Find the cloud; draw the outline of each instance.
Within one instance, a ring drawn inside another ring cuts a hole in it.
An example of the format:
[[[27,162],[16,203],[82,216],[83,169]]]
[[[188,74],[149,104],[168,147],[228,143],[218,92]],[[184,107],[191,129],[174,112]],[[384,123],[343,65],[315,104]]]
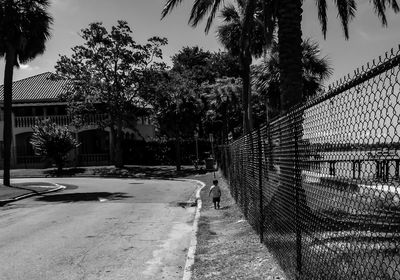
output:
[[[366,32],[359,30],[358,29],[358,33],[364,40],[369,41],[371,41],[373,39],[371,35]]]
[[[28,64],[20,64],[20,68],[21,70],[30,71],[38,70],[40,68],[37,66],[32,66]]]

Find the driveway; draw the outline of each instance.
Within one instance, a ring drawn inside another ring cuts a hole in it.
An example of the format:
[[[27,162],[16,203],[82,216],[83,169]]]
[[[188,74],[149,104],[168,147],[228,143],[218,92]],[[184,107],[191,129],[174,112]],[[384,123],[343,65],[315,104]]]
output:
[[[176,202],[189,200],[197,188],[194,183],[180,181],[123,179],[85,178],[43,178],[41,179],[19,179],[14,182],[30,181],[53,182],[68,186],[65,191],[19,201],[0,209],[0,279],[20,280],[69,279],[181,279],[191,232],[195,209],[181,206]]]

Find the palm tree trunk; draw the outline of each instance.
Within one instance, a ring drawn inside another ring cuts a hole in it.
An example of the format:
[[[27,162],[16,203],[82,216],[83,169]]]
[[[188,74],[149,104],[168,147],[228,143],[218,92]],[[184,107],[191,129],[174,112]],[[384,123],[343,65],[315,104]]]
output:
[[[251,49],[250,51],[251,37],[251,33],[253,28],[254,22],[254,15],[256,4],[256,0],[248,0],[245,10],[245,16],[243,22],[242,31],[240,41],[241,47],[240,58],[242,69],[243,93],[242,91],[243,113],[244,133],[250,132],[253,128],[252,108],[251,99],[251,85],[250,66],[252,62]]]
[[[301,60],[302,54],[302,32],[301,28],[302,14],[302,0],[280,0],[278,10],[278,25],[279,51],[280,85],[281,114],[284,114],[294,105],[302,101],[302,96],[303,86],[302,81],[302,64]]]
[[[303,87],[302,74],[302,32],[301,28],[302,14],[302,0],[280,0],[278,6],[278,33],[279,45],[280,95],[280,101],[281,115],[286,114],[294,105],[299,104],[302,100]],[[302,248],[303,244],[302,237],[302,218],[308,214],[307,202],[305,192],[301,182],[301,172],[299,162],[300,158],[299,153],[299,143],[303,121],[296,118],[294,121],[288,120],[289,129],[284,129],[280,131],[282,140],[286,142],[280,144],[291,150],[293,154],[289,154],[282,160],[293,164],[281,164],[279,175],[282,183],[278,187],[277,192],[281,198],[279,203],[281,209],[289,210],[289,214],[287,218],[283,218],[281,222],[288,223],[284,219],[288,219],[295,224],[296,242],[296,266],[297,274],[300,278],[302,274]],[[301,112],[297,112],[297,116],[302,118]],[[289,206],[284,200],[292,202]],[[292,139],[295,141],[288,141],[284,139]],[[290,177],[289,181],[284,179]]]
[[[241,56],[242,66],[242,80],[243,84],[242,95],[242,103],[243,120],[244,134],[246,134],[250,132],[253,128],[252,116],[251,103],[251,93],[250,70],[250,64],[246,58]]]
[[[16,53],[14,48],[9,46],[7,49],[6,58],[5,70],[4,77],[4,126],[3,130],[4,144],[4,162],[3,171],[4,169],[3,178],[3,184],[6,186],[10,186],[10,176],[11,154],[12,128],[12,88],[14,64],[16,57]]]

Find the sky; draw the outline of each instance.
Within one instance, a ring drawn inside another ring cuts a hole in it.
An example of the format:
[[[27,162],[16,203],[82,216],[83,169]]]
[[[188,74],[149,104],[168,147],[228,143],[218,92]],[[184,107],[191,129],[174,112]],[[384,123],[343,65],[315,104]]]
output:
[[[54,66],[60,55],[70,55],[72,47],[84,43],[79,34],[81,29],[87,27],[89,23],[100,21],[108,28],[116,24],[119,19],[126,20],[133,30],[133,37],[138,43],[143,43],[152,36],[159,36],[168,38],[168,44],[163,50],[165,63],[171,64],[170,57],[179,51],[183,46],[199,46],[205,50],[216,51],[224,49],[218,42],[215,35],[215,27],[218,23],[218,19],[209,33],[204,34],[204,23],[195,28],[190,27],[187,23],[193,0],[185,0],[169,15],[161,21],[161,11],[166,0],[51,0],[51,5],[49,12],[53,17],[52,36],[46,45],[46,52],[14,72],[14,81],[49,71],[54,71]],[[326,40],[323,38],[317,15],[317,11],[314,0],[304,0],[302,25],[303,31],[303,38],[310,38],[319,43],[322,56],[327,56],[334,71],[333,76],[326,82],[329,84],[354,71],[357,68],[378,57],[393,48],[397,51],[400,40],[400,14],[395,14],[391,11],[388,12],[388,27],[384,29],[374,13],[369,0],[358,0],[358,11],[356,17],[350,25],[350,39],[345,41],[337,15],[337,10],[332,5],[328,6],[328,31]],[[4,58],[0,63],[0,81],[4,75]]]

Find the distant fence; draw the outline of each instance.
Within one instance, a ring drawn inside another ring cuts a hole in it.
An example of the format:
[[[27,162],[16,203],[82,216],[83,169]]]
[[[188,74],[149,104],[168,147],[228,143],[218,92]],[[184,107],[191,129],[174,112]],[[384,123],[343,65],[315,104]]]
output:
[[[281,117],[226,146],[221,146],[218,150],[219,162],[223,173],[230,183],[231,192],[247,219],[259,234],[260,238],[275,255],[290,279],[400,279],[400,184],[399,180],[400,160],[400,50],[393,51],[356,71],[329,88],[328,93],[298,107],[286,115]]]

